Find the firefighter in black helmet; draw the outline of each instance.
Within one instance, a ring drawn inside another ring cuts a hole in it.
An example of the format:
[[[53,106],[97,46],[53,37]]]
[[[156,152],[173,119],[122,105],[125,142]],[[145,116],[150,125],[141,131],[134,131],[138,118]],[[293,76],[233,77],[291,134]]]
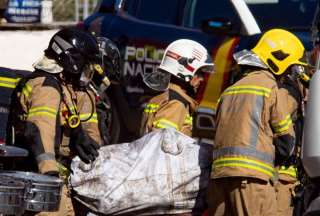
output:
[[[31,153],[28,163],[24,163],[24,169],[38,172],[42,174],[61,176],[61,171],[68,171],[71,160],[74,156],[78,155],[83,162],[88,163],[93,162],[98,155],[98,149],[102,142],[98,126],[94,93],[89,87],[92,77],[96,72],[102,73],[102,61],[100,52],[98,42],[94,36],[85,32],[75,29],[67,28],[59,31],[52,37],[43,57],[34,64],[35,71],[30,75],[20,80],[13,94],[9,118],[8,134],[7,141],[28,149]],[[68,215],[72,214],[71,201],[67,197],[66,189],[58,213],[60,215]]]

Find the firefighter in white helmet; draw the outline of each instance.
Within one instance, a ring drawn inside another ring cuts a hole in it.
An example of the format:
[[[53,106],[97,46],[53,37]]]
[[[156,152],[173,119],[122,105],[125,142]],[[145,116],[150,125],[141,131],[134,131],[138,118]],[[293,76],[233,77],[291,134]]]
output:
[[[156,73],[153,73],[144,75],[143,79],[145,84],[152,89],[160,93],[150,100],[145,106],[141,129],[141,133],[142,135],[156,129],[166,128],[170,127],[190,136],[192,128],[192,114],[194,111],[197,104],[193,97],[203,80],[206,73],[213,73],[214,66],[206,49],[200,43],[187,39],[180,39],[171,43],[166,49],[161,63]]]

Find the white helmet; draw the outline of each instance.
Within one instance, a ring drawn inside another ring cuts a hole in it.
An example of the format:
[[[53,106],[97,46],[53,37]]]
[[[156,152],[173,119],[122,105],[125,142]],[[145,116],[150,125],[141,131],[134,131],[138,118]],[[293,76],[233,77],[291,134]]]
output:
[[[192,78],[197,72],[205,72],[212,73],[214,69],[214,65],[212,62],[211,57],[208,53],[205,47],[204,47],[199,43],[195,41],[187,39],[180,39],[173,42],[169,45],[165,51],[158,71],[151,74],[144,75],[143,81],[152,89],[160,91],[164,90],[168,87],[170,80],[170,75],[173,75],[185,81],[185,82],[189,82]]]
[[[164,52],[164,56],[160,65],[159,68],[170,73],[175,76],[182,79],[187,82],[189,82],[195,74],[197,72],[200,70],[203,72],[209,72],[209,73],[213,72],[214,66],[211,59],[205,47],[204,47],[199,43],[195,41],[187,39],[180,39],[171,43]]]

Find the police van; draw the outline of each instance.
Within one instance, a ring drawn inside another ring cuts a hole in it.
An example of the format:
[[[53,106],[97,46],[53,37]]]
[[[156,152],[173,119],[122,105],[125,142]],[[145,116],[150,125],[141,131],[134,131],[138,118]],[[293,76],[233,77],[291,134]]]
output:
[[[122,71],[122,80],[124,97],[128,103],[129,108],[121,112],[122,105],[116,110],[122,114],[118,115],[121,125],[113,125],[118,130],[123,130],[125,125],[127,134],[133,128],[126,122],[135,122],[139,112],[131,114],[123,113],[128,111],[139,110],[143,102],[140,96],[148,94],[141,80],[141,74],[154,72],[161,61],[166,46],[174,40],[183,38],[192,39],[201,43],[207,48],[211,55],[216,67],[216,72],[206,78],[206,84],[199,92],[197,96],[200,105],[194,118],[194,136],[209,139],[213,139],[214,117],[217,101],[221,92],[232,82],[234,63],[232,55],[235,51],[252,46],[252,42],[263,32],[272,28],[285,28],[296,34],[303,42],[307,50],[312,48],[310,29],[317,4],[317,0],[224,0],[220,1],[206,0],[101,0],[94,13],[83,22],[82,27],[100,36],[108,37],[118,45],[123,58]],[[115,136],[119,136],[123,131],[118,131]],[[134,139],[136,131],[131,131]]]

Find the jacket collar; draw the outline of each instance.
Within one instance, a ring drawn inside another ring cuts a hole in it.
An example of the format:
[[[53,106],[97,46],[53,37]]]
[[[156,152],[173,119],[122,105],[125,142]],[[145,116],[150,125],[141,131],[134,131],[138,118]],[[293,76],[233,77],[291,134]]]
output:
[[[185,90],[183,89],[178,85],[171,83],[169,85],[169,89],[170,89],[178,93],[185,99],[189,102],[191,110],[194,111],[196,108],[198,104],[195,100],[188,95],[187,95]]]

